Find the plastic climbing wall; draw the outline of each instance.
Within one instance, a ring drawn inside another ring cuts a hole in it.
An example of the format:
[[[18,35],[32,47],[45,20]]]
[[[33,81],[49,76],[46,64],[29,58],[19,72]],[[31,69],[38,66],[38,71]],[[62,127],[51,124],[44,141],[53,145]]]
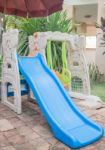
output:
[[[83,36],[75,35],[71,35],[66,33],[56,32],[44,32],[40,33],[35,33],[36,36],[31,36],[29,37],[29,41],[30,53],[32,53],[35,49],[36,46],[37,48],[37,49],[45,58],[46,60],[45,54],[45,50],[47,43],[48,40],[55,41],[66,41],[68,44],[68,49],[67,47],[68,55],[68,61],[69,67],[71,74],[72,78],[71,79],[71,84],[69,88],[70,92],[74,93],[73,95],[75,95],[75,93],[80,93],[87,95],[90,95],[90,85],[88,69],[86,61],[84,54],[85,46],[85,37]]]

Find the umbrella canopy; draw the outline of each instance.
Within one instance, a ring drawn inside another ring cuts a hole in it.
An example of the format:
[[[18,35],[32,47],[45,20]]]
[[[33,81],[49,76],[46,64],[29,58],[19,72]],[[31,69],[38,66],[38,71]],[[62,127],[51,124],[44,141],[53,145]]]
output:
[[[62,9],[63,0],[0,0],[0,12],[11,15],[21,16],[24,17],[28,16],[29,17],[42,17],[52,14],[54,12],[58,11]]]

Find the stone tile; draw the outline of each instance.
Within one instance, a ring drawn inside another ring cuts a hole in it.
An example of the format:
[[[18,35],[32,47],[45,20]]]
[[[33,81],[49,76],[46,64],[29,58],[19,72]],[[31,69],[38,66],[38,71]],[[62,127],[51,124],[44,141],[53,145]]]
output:
[[[97,147],[97,150],[105,150],[105,143],[103,144],[101,144],[101,145]]]
[[[30,145],[31,143],[35,148],[35,150],[49,150],[50,146],[51,145],[44,140],[40,138],[39,138],[34,141],[32,141],[34,140],[30,141]]]
[[[59,148],[56,146],[53,147],[49,149],[52,150],[64,150],[64,148]]]
[[[70,149],[61,147],[63,148],[61,148],[56,146],[52,148],[49,149],[52,150],[72,150]]]
[[[4,110],[3,112],[2,110],[3,118],[7,119],[10,118],[11,118],[17,115],[16,114],[16,113],[10,110]]]
[[[20,144],[18,145],[22,144],[27,143],[27,139],[23,136],[19,135],[15,135],[10,138],[8,138],[8,141],[13,145],[15,145]]]
[[[40,125],[42,125],[42,126],[47,124],[47,121],[43,118],[41,119],[40,120]]]
[[[95,146],[93,145],[91,145],[84,148],[81,148],[81,150],[95,150]]]
[[[97,113],[102,116],[105,117],[105,108],[102,109],[97,112]]]
[[[4,147],[12,146],[10,145],[12,144],[8,141],[9,140],[5,138],[4,140],[0,141],[0,149]]]
[[[27,126],[23,126],[17,129],[17,131],[18,131],[20,135],[25,136],[25,137],[28,141],[32,140],[36,140],[34,139],[41,137],[39,135],[30,128]]]
[[[48,138],[53,136],[53,134],[50,129],[40,125],[36,125],[38,126],[34,126],[33,130],[40,135],[45,138]]]
[[[9,120],[14,127],[15,128],[17,128],[25,125],[26,124],[17,117],[12,117],[14,118],[10,118]]]
[[[0,142],[4,141],[5,139],[6,141],[5,135],[4,137],[3,133],[0,133]]]
[[[72,149],[63,144],[59,142],[57,145],[49,149],[52,150],[72,150]]]
[[[5,111],[3,110],[8,110],[8,107],[1,103],[0,104],[0,112]]]
[[[0,149],[1,150],[17,150],[12,146],[6,146],[8,147],[4,147]]]
[[[25,101],[23,102],[24,112],[23,111],[22,115],[18,115],[10,110],[9,108],[1,104],[0,105],[0,120],[5,119],[13,126],[13,129],[6,130],[4,131],[0,131],[0,150],[71,150],[70,148],[63,144],[59,141],[54,138],[50,128],[47,123],[42,114],[37,104],[31,103],[27,101]],[[100,110],[91,109],[79,106],[81,110],[93,120],[103,125],[104,128],[105,126],[105,108],[99,109]],[[105,148],[105,137],[101,139],[94,143],[89,146],[79,149],[81,150],[104,150]]]
[[[35,126],[40,126],[40,121],[38,120],[34,120],[30,122],[27,122],[26,125],[34,131],[37,132],[34,130]]]
[[[96,115],[96,111],[95,110],[87,109],[89,110],[85,110],[83,113],[87,115],[89,117],[94,116],[92,115]]]
[[[16,145],[15,144],[15,149],[18,150],[35,150],[35,148],[32,144],[28,143],[24,143],[26,144]]]
[[[49,145],[47,144],[43,144],[45,145],[40,145],[35,148],[37,150],[49,150]]]
[[[13,125],[6,119],[1,119],[0,122],[0,131],[6,131],[14,129]]]
[[[37,133],[33,132],[34,133],[30,133],[30,134],[26,136],[26,138],[28,141],[35,140],[38,138],[40,138],[40,137]]]
[[[54,137],[48,137],[50,138],[45,138],[45,142],[46,140],[49,144],[50,142],[51,147],[52,147],[58,144],[59,141]]]
[[[34,109],[30,107],[30,108],[27,109],[27,111],[25,111],[25,114],[28,116],[32,116],[39,115],[39,113]]]
[[[16,129],[12,129],[14,130],[11,130],[3,132],[3,135],[8,138],[12,138],[11,137],[19,134]]]
[[[19,116],[19,119],[22,121],[27,123],[28,122],[32,121],[33,119],[33,117],[27,115],[27,114],[23,114]]]
[[[18,128],[17,127],[17,132],[18,130],[19,134],[25,136],[31,134],[29,133],[33,133],[33,130],[27,126],[22,126]]]

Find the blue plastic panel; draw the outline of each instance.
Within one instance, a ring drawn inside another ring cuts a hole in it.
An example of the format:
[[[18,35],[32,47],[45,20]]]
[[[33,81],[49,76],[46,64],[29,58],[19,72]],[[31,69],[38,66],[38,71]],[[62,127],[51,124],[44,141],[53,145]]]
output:
[[[21,89],[21,96],[28,95],[29,93],[29,88],[27,83],[26,80],[22,79],[21,81],[20,79]],[[14,92],[11,84],[8,83],[7,86],[7,96],[9,97],[14,96]]]
[[[57,78],[44,62],[43,57],[39,54],[35,57],[29,57],[31,58],[25,57],[18,57],[20,71],[30,86],[36,98],[41,110],[46,118],[52,130],[55,137],[70,147],[75,148],[79,148],[85,146],[94,142],[102,137],[104,132],[102,127],[89,119],[83,114],[82,114],[73,102],[64,88],[60,82]]]

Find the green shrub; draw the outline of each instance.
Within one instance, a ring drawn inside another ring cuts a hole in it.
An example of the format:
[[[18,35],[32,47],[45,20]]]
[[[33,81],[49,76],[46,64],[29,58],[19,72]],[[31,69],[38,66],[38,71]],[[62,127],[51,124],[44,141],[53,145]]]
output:
[[[66,11],[64,12],[60,12],[54,13],[54,14],[44,18],[28,18],[30,19],[24,18],[7,16],[6,19],[6,29],[14,28],[18,28],[19,30],[19,39],[18,50],[17,50],[20,55],[28,55],[29,51],[28,42],[28,36],[32,35],[36,32],[57,31],[69,33],[75,34],[77,32],[77,28],[78,24],[75,23],[72,18],[68,18],[66,12]],[[61,42],[58,42],[52,41],[51,45],[52,51],[52,61],[54,69],[61,72],[62,71],[62,67],[61,50]]]
[[[103,74],[99,71],[98,66],[97,66],[94,64],[90,64],[89,67],[89,72],[90,80],[91,84],[96,83],[100,83],[103,79]]]
[[[57,31],[69,33],[73,33],[73,34],[77,32],[77,28],[78,24],[75,23],[71,17],[70,20],[67,16],[66,11],[64,12],[60,12],[54,13],[54,14],[47,17],[41,18],[28,18],[30,19],[18,17],[12,16],[6,16],[6,29],[15,28],[19,29],[19,42],[18,53],[22,55],[27,55],[29,53],[28,40],[28,36],[32,35],[36,32],[39,32],[54,31],[52,32]]]

